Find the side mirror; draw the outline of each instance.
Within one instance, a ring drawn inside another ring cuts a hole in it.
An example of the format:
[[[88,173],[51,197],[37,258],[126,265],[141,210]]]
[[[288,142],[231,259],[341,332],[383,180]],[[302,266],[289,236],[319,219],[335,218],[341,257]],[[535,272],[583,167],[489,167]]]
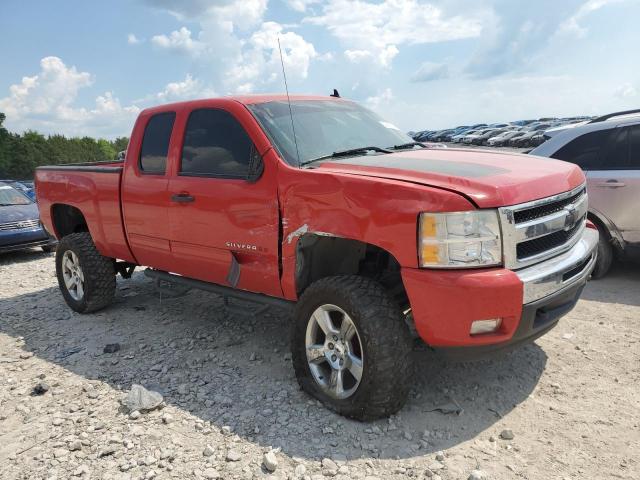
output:
[[[249,166],[246,180],[250,183],[255,183],[262,176],[264,169],[264,162],[261,156],[252,144],[250,155]]]

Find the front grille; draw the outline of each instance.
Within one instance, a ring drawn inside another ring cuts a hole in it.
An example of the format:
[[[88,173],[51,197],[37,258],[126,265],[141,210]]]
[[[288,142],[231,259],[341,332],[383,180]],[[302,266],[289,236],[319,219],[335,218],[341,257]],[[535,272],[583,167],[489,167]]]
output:
[[[516,224],[518,224],[526,222],[562,211],[564,207],[573,203],[586,193],[584,188],[581,191],[570,197],[547,204],[513,212],[514,214],[514,220]]]
[[[20,229],[35,228],[39,226],[40,224],[39,220],[22,220],[24,221],[11,222],[0,224],[0,231],[15,230]]]
[[[517,251],[517,259],[520,260],[528,258],[563,245],[569,241],[576,233],[584,223],[584,217],[567,230],[562,230],[537,238],[519,243],[516,247]]]

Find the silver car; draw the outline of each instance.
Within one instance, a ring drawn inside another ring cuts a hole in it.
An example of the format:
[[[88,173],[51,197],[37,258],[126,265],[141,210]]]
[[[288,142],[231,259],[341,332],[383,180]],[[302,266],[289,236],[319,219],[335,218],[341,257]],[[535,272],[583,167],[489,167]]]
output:
[[[640,258],[640,148],[640,110],[634,110],[609,114],[581,124],[575,124],[545,132],[545,136],[550,137],[547,141],[529,153],[533,154],[568,161],[578,165],[586,172],[589,201],[589,217],[596,225],[600,233],[600,240],[597,263],[593,273],[594,278],[602,277],[608,270],[615,256],[620,256]]]

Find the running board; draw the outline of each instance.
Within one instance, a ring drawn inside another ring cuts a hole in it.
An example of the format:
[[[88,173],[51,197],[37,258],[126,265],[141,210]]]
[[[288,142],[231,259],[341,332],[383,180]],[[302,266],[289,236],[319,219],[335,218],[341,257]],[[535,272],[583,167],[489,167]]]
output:
[[[223,296],[226,304],[228,298],[232,298],[253,303],[272,306],[284,309],[292,309],[294,302],[279,298],[232,288],[208,282],[198,280],[158,270],[147,268],[144,272],[145,276],[157,280],[161,280],[214,293]]]

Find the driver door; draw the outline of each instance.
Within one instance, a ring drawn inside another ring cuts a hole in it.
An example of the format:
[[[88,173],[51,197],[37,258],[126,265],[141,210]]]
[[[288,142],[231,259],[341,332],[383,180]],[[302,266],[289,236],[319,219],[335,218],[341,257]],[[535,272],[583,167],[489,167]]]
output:
[[[195,279],[271,295],[281,296],[278,249],[279,216],[277,193],[276,169],[274,165],[265,165],[262,174],[257,180],[250,175],[252,164],[262,162],[251,138],[235,116],[223,108],[201,108],[183,114],[180,119],[184,133],[182,146],[175,170],[169,182],[169,234],[175,272]]]

